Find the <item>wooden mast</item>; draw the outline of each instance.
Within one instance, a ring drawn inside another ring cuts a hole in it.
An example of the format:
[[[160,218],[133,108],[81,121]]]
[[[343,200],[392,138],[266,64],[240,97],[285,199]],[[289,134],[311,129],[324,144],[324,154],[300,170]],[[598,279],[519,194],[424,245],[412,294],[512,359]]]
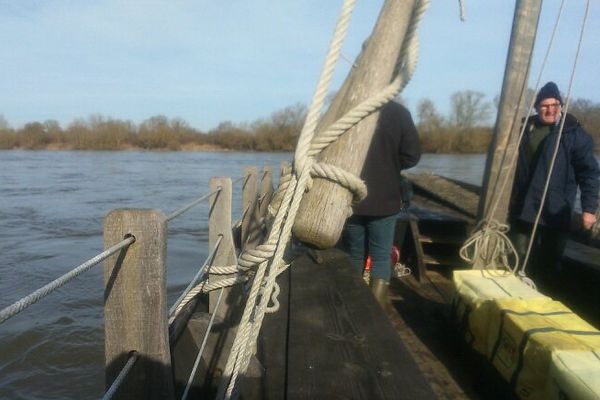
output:
[[[517,141],[520,131],[526,97],[528,76],[537,29],[541,8],[542,0],[516,0],[515,11],[499,107],[493,137],[488,151],[478,212],[478,220],[485,218],[494,219],[500,222],[506,221],[511,188],[514,177],[514,168],[509,162],[514,152],[518,151],[518,145]],[[496,200],[499,204],[492,215],[488,215]],[[504,190],[500,191],[505,179],[509,179]]]
[[[330,108],[323,118],[319,129],[324,129],[355,106],[379,91],[390,83],[407,28],[408,28],[416,0],[386,0],[381,11],[375,28],[354,68],[350,72],[343,86],[336,96]],[[312,187],[302,200],[294,226],[294,234],[299,240],[320,248],[333,247],[340,237],[352,199],[352,194],[345,188],[338,184],[325,179],[315,178]],[[338,166],[355,175],[359,175],[376,126],[379,113],[374,113],[352,128],[322,152],[319,161]]]

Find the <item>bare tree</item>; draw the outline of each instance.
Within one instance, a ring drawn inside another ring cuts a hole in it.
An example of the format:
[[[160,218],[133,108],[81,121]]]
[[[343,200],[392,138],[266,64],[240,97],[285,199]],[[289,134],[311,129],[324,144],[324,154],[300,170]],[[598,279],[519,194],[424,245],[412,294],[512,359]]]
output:
[[[488,122],[491,112],[491,103],[484,100],[484,93],[468,90],[454,93],[451,98],[451,114],[450,119],[454,126],[459,129],[469,129],[478,127]]]
[[[418,126],[419,132],[424,133],[431,133],[438,132],[442,130],[445,122],[443,117],[439,114],[434,104],[431,100],[427,99],[423,99],[418,103],[417,110]]]
[[[9,126],[8,122],[2,114],[0,114],[0,131],[6,131],[10,130],[10,126]]]

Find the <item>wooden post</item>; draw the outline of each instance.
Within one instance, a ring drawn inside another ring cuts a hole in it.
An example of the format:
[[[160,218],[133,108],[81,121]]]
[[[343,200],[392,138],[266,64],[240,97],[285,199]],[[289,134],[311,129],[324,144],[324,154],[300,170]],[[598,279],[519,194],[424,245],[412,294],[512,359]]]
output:
[[[415,3],[414,0],[399,1],[395,0],[386,0],[373,32],[356,64],[357,66],[351,70],[346,82],[324,117],[319,129],[325,129],[332,123],[353,107],[375,94],[390,83]],[[318,178],[314,180],[311,190],[303,197],[296,219],[293,232],[298,239],[320,248],[326,248],[334,246],[340,237],[353,195],[340,185],[325,179]],[[378,119],[378,112],[362,121],[322,152],[319,161],[335,165],[355,175],[360,174]]]
[[[517,0],[515,7],[513,25],[507,58],[500,102],[493,136],[488,153],[483,180],[482,194],[479,205],[478,218],[480,220],[487,216],[500,222],[506,221],[514,171],[509,162],[518,148],[517,140],[520,132],[526,95],[527,89],[527,81],[538,23],[541,10],[541,0]],[[498,205],[493,215],[487,215],[496,200]],[[499,192],[505,179],[510,179],[503,192]]]
[[[215,324],[211,330],[211,340],[214,344],[213,353],[210,357],[213,384],[218,383],[228,357],[237,329],[243,308],[241,304],[242,294],[241,284],[229,288],[213,290],[209,294],[209,314],[215,314]],[[230,178],[222,177],[212,177],[209,183],[211,191],[221,188],[217,195],[210,198],[209,224],[209,249],[213,249],[220,237],[222,239],[211,264],[213,266],[229,266],[237,264],[237,260],[231,228],[232,183]],[[209,273],[209,282],[214,282],[234,276],[236,274],[220,275]],[[222,289],[223,290],[222,299],[217,309],[217,300]]]
[[[248,229],[249,234],[246,244],[246,248],[249,249],[256,247],[263,240],[265,233],[263,229],[264,218],[267,214],[268,210],[268,206],[271,200],[273,194],[272,179],[272,172],[271,167],[265,166],[263,169],[260,180],[260,186],[256,197],[255,204],[252,211],[250,225]]]
[[[256,204],[257,186],[257,171],[256,167],[247,167],[244,171],[245,178],[242,190],[242,212],[245,213],[242,220],[241,233],[241,245],[243,248],[251,232],[251,224],[254,218],[252,218]]]
[[[209,249],[212,250],[215,246],[220,237],[221,239],[220,244],[210,265],[215,266],[227,266],[236,265],[237,261],[231,227],[232,182],[230,178],[220,177],[215,177],[210,179],[209,185],[211,191],[221,189],[218,193],[210,198],[209,225]],[[217,316],[224,317],[228,312],[227,308],[233,301],[232,297],[241,293],[239,290],[234,291],[228,287],[223,295],[222,303],[217,311]],[[214,313],[219,290],[214,290],[209,295],[209,312]],[[230,277],[234,275],[217,275],[209,273],[209,281],[213,282]]]
[[[108,247],[123,240],[126,235],[133,235],[136,241],[118,254],[112,256],[105,261],[104,275],[105,285],[105,348],[106,388],[108,389],[127,361],[129,353],[135,349],[139,358],[116,394],[118,399],[173,399],[174,394],[172,377],[168,330],[166,292],[166,219],[163,213],[157,210],[120,209],[109,212],[104,222],[104,244]]]
[[[269,166],[265,166],[263,169],[263,175],[262,173],[260,192],[258,208],[259,208],[259,215],[261,219],[267,216],[268,211],[268,207],[270,203],[273,194],[272,175],[272,168]]]
[[[276,214],[281,206],[283,202],[285,196],[286,188],[282,187],[282,183],[286,180],[290,181],[291,177],[292,167],[290,163],[286,161],[281,161],[280,166],[279,182],[277,188],[273,193],[271,200],[272,211]]]

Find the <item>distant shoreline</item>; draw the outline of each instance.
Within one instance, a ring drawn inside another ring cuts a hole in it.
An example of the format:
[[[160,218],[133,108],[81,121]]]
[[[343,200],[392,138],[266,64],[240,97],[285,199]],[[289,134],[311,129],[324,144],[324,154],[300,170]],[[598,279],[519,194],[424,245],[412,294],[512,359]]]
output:
[[[176,149],[170,148],[151,148],[151,149],[135,146],[126,146],[118,148],[76,148],[72,146],[51,144],[46,146],[37,148],[14,147],[7,149],[0,149],[0,151],[96,151],[100,152],[104,151],[143,152],[175,152],[179,151],[184,152],[235,152],[240,150],[229,149],[218,146],[206,144],[185,144]]]

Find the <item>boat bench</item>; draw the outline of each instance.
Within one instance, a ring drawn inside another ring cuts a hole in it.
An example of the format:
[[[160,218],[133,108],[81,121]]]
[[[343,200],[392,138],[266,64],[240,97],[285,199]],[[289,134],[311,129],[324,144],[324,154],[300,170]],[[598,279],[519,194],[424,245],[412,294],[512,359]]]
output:
[[[335,250],[319,251],[317,255],[300,257],[278,280],[281,287],[279,298],[281,305],[278,313],[266,315],[259,340],[257,358],[264,368],[263,399],[431,399],[436,397],[425,378],[382,309],[376,302],[367,285],[354,271],[346,254]]]

